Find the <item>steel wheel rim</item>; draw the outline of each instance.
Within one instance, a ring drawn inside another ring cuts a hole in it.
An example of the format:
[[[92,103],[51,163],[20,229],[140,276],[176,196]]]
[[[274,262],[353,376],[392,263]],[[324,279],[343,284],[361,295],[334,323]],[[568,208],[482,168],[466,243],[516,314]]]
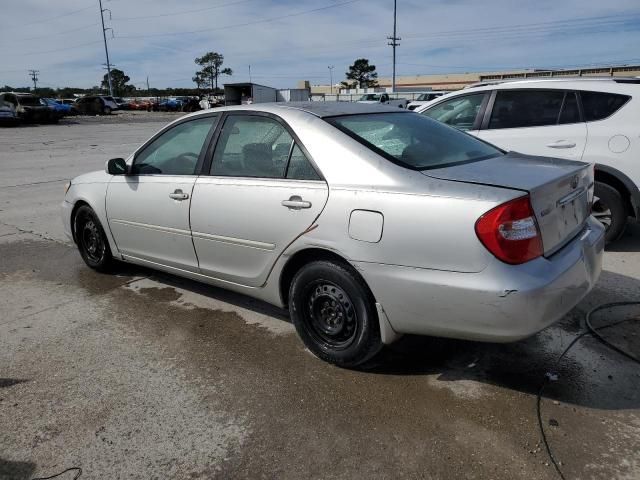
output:
[[[305,299],[304,316],[309,332],[315,341],[327,348],[334,349],[344,349],[350,346],[354,341],[358,332],[358,317],[353,302],[344,290],[335,284],[325,280],[319,280],[309,285]]]
[[[82,225],[81,235],[80,235],[84,252],[90,260],[97,263],[101,261],[104,255],[105,247],[99,230],[93,219],[87,218]]]
[[[594,197],[592,209],[592,215],[605,226],[606,231],[611,227],[612,221],[612,213],[610,208],[605,205],[599,197]]]

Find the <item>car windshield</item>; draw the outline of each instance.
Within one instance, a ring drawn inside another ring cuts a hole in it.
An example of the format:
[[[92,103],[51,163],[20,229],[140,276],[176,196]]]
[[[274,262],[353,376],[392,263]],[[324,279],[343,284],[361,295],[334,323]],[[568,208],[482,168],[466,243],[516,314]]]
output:
[[[390,160],[412,169],[422,170],[478,161],[503,155],[501,150],[476,138],[440,123],[422,115],[410,113],[377,113],[332,117],[325,119],[330,123],[361,143]]]
[[[360,101],[379,101],[380,99],[380,95],[372,94],[364,94],[360,99]]]
[[[30,95],[21,95],[18,97],[21,105],[32,106],[37,106],[41,105],[40,100],[38,97]]]

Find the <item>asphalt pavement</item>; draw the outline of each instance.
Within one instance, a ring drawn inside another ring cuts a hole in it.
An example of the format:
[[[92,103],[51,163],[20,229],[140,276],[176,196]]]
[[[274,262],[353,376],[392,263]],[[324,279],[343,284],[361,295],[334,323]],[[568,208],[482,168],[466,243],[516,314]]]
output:
[[[558,374],[541,396],[542,422],[551,447],[567,479],[640,479],[640,367],[585,336],[556,368],[557,355],[583,330],[584,312],[603,302],[640,299],[640,226],[633,225],[622,240],[606,253],[604,271],[596,289],[558,324],[525,341],[504,345],[405,337],[360,371],[342,370],[317,360],[303,347],[284,311],[230,292],[133,266],[112,275],[99,274],[84,266],[74,245],[64,236],[59,211],[64,182],[76,175],[104,167],[106,159],[126,156],[176,115],[138,112],[108,117],[80,117],[52,125],[0,129],[0,479],[28,479],[52,475],[73,466],[83,468],[82,479],[237,479],[459,479],[559,479],[543,445],[536,415],[536,396],[547,372]],[[600,312],[594,320],[599,325],[625,318],[637,318],[606,331],[607,339],[640,355],[640,308]],[[74,478],[70,471],[59,479]]]

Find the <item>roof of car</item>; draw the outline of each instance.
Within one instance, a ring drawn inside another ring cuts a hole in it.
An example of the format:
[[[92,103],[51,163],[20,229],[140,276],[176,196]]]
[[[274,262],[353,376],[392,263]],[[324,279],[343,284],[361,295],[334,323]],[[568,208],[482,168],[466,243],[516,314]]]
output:
[[[398,108],[397,106],[386,106],[375,104],[371,104],[352,102],[326,101],[306,102],[300,102],[264,103],[226,107],[222,108],[226,110],[243,110],[266,111],[274,111],[274,109],[293,109],[309,113],[321,118],[336,116],[375,113],[407,113],[407,110]]]
[[[465,88],[475,88],[488,86],[522,84],[541,83],[576,83],[581,84],[595,82],[602,82],[618,84],[640,84],[640,78],[632,77],[608,77],[588,76],[576,77],[568,76],[566,77],[536,77],[513,79],[502,79],[488,80],[475,83],[468,86]]]

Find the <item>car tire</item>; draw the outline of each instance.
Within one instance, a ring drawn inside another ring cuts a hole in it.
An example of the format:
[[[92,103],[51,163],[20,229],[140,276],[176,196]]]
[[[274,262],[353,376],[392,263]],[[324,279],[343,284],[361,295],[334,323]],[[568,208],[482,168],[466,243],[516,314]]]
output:
[[[95,212],[88,205],[82,205],[76,212],[74,218],[74,224],[75,240],[81,256],[85,263],[92,269],[102,272],[108,272],[113,269],[115,262],[113,258],[105,232]]]
[[[605,243],[608,244],[618,239],[624,232],[627,222],[628,213],[626,210],[622,197],[619,191],[613,187],[605,183],[599,182],[595,182],[594,195],[594,203],[592,209],[593,216],[601,222],[605,227]]]
[[[112,113],[112,109],[110,107],[106,106],[103,109],[103,114],[106,115],[110,115]]]
[[[344,368],[356,367],[370,359],[381,349],[382,345],[375,301],[370,291],[358,273],[346,264],[322,260],[312,262],[304,266],[296,273],[291,284],[289,294],[289,309],[292,320],[298,334],[307,348],[320,359]]]

